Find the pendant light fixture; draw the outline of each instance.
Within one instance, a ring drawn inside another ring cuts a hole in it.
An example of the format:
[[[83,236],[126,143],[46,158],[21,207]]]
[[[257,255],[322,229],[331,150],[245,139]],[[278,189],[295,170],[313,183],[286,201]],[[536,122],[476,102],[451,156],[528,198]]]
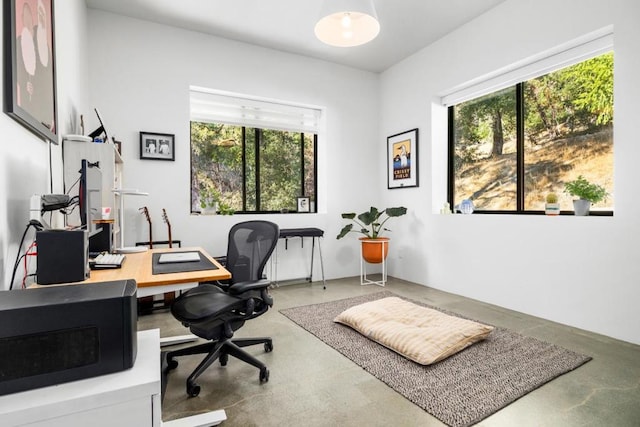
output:
[[[332,46],[341,47],[351,47],[364,44],[374,39],[380,31],[380,27],[374,7],[373,0],[325,0],[321,11],[320,19],[315,26],[314,30],[317,38],[323,42]]]

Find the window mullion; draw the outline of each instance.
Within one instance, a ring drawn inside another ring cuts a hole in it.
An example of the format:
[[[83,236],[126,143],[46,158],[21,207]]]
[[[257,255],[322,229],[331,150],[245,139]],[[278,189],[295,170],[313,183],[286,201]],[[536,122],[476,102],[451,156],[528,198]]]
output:
[[[300,172],[300,189],[301,187],[300,195],[305,197],[305,150],[304,137],[304,133],[300,132],[300,159],[301,163]]]
[[[258,213],[262,210],[261,205],[261,198],[260,175],[260,147],[262,135],[261,129],[257,128],[254,129],[255,135],[254,139],[255,161],[255,178],[256,206],[255,208]]]
[[[247,212],[247,182],[246,177],[248,176],[246,152],[247,149],[246,144],[246,128],[242,126],[242,152],[241,156],[243,176],[242,183],[242,210]]]
[[[450,106],[448,109],[448,175],[447,198],[450,206],[455,213],[454,203],[455,203],[454,197],[455,179],[455,122],[454,124],[455,116],[454,106]]]
[[[516,208],[519,213],[525,210],[525,153],[524,146],[525,136],[524,95],[524,84],[519,82],[516,86],[516,179],[517,195]]]

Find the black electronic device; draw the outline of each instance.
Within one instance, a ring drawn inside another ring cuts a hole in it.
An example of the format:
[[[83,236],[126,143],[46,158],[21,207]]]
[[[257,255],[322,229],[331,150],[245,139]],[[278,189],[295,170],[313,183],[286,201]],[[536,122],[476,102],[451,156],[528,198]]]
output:
[[[104,122],[100,113],[98,109],[94,108],[97,117],[100,124],[100,126],[95,130],[88,135],[94,140],[97,136],[98,137],[104,133],[105,137],[103,142],[108,143],[112,142],[115,143],[115,138],[114,141],[110,141],[110,136],[104,124]]]
[[[37,258],[37,283],[43,285],[82,281],[88,278],[90,274],[89,265],[89,257],[88,236],[86,230],[44,230],[36,232]]]
[[[98,163],[92,163],[85,159],[82,159],[81,164],[80,174],[79,205],[82,228],[88,231],[89,238],[100,232],[102,229],[98,227],[98,223],[102,218],[102,175]]]
[[[41,196],[41,212],[53,211],[66,208],[70,205],[71,200],[69,196],[64,194],[46,194]]]
[[[97,255],[98,253],[107,252],[112,252],[113,248],[112,231],[112,223],[106,222],[102,222],[97,225],[102,231],[97,234],[90,237],[89,240],[89,249],[90,257],[92,253]]]
[[[23,391],[120,371],[131,368],[135,362],[137,351],[137,314],[136,283],[132,280],[117,281],[79,285],[73,285],[0,292],[0,395]]]

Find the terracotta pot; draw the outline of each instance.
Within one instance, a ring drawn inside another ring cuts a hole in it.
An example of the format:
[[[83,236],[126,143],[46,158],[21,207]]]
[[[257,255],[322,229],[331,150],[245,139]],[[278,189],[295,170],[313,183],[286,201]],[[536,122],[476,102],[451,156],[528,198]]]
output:
[[[381,263],[387,257],[388,251],[388,246],[389,238],[384,237],[372,239],[365,237],[360,238],[362,247],[361,250],[363,259],[369,263],[376,264]]]

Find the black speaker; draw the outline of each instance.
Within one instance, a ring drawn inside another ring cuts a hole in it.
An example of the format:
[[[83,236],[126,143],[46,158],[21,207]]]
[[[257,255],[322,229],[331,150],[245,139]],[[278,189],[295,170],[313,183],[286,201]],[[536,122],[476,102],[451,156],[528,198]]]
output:
[[[82,281],[89,278],[90,273],[88,259],[88,243],[87,232],[83,230],[48,230],[36,232],[37,260],[37,283],[42,285],[75,282]]]
[[[137,352],[137,313],[136,284],[134,280],[76,285],[56,286],[0,292],[0,395],[121,371],[133,367]]]
[[[108,222],[101,222],[97,225],[102,231],[90,237],[89,238],[89,251],[90,253],[112,252],[113,247],[112,236],[112,224]]]

